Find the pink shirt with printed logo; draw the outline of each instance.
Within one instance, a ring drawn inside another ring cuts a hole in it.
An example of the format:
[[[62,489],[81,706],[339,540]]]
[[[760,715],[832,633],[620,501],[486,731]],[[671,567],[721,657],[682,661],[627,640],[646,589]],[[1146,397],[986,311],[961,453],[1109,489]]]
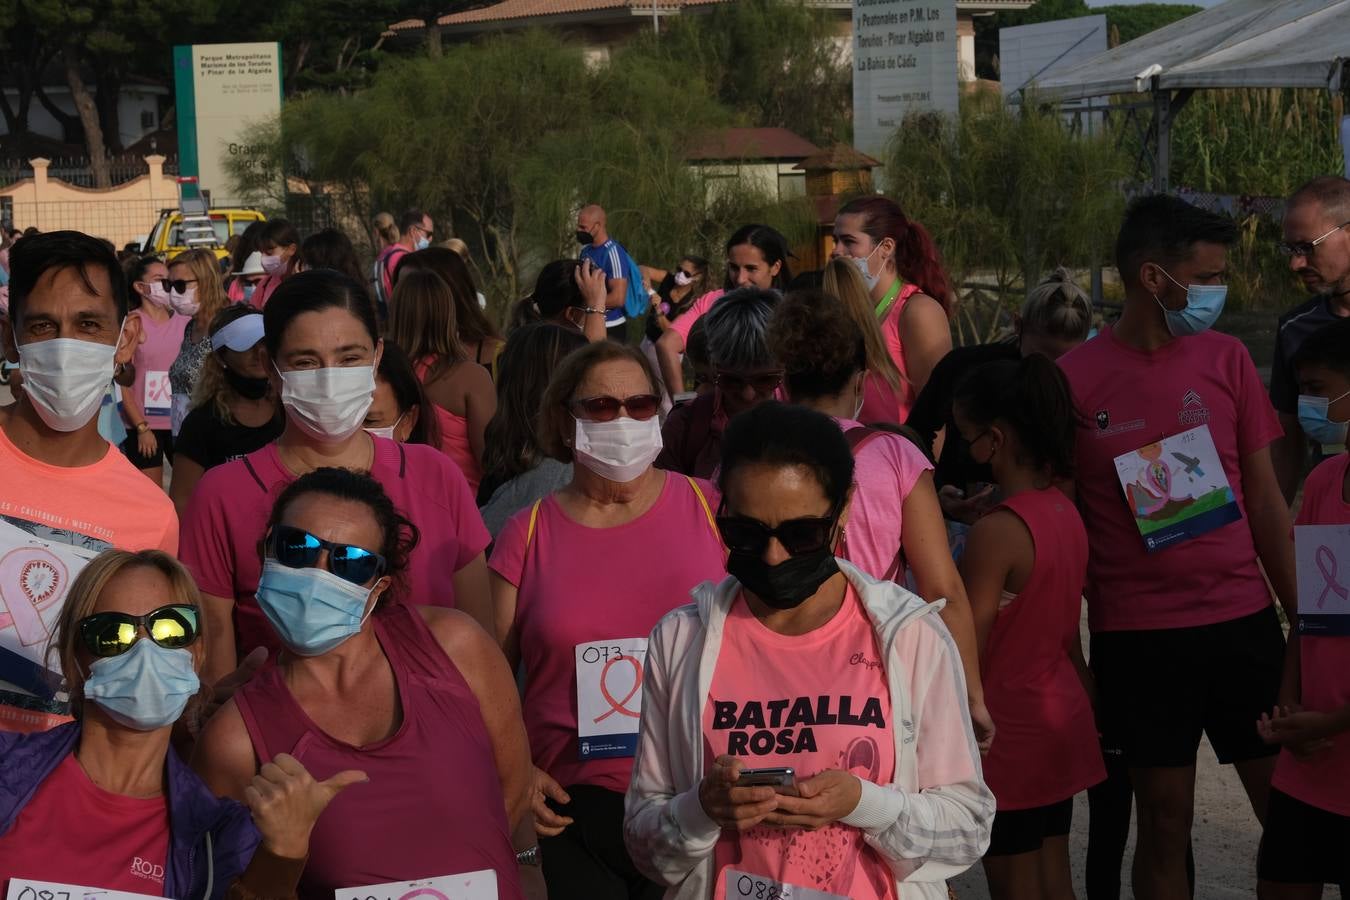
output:
[[[1275,788],[1301,801],[1340,816],[1350,816],[1350,734],[1343,732],[1332,737],[1332,747],[1304,759],[1296,758],[1287,748],[1280,751],[1272,781]],[[1307,710],[1333,712],[1350,705],[1350,636],[1327,636],[1301,635],[1299,639],[1301,674],[1300,704]],[[1303,502],[1295,525],[1350,525],[1350,504],[1343,499],[1343,486],[1350,454],[1342,453],[1324,461],[1314,469],[1305,482]],[[1300,610],[1316,602],[1315,598],[1299,597]]]
[[[662,472],[666,480],[661,495],[651,509],[627,524],[599,530],[569,519],[553,495],[541,501],[532,535],[529,528],[533,508],[526,508],[509,520],[497,539],[488,566],[518,589],[516,617],[521,655],[526,671],[523,715],[535,764],[563,785],[591,784],[621,793],[627,790],[633,758],[580,759],[575,648],[580,644],[614,639],[647,638],[663,615],[689,602],[691,589],[707,580],[720,581],[726,574],[721,539],[709,517],[721,500],[711,484],[695,479],[706,507],[685,476]]]
[[[135,379],[130,389],[131,395],[143,414],[146,424],[153,430],[166,430],[170,428],[172,394],[168,379],[168,370],[180,353],[186,327],[192,317],[175,314],[161,322],[137,310],[129,314],[137,317],[141,324],[142,339],[133,356]],[[151,396],[147,397],[146,388],[147,376],[154,378]],[[151,413],[156,408],[164,409],[163,413]],[[162,385],[162,391],[154,389],[156,385]]]
[[[831,769],[847,771],[876,784],[888,784],[894,779],[895,755],[891,699],[882,662],[885,657],[874,629],[851,585],[837,614],[823,626],[804,635],[788,636],[770,630],[755,617],[741,594],[730,609],[703,719],[705,770],[721,755],[735,755],[748,768],[792,767],[799,782]],[[788,885],[861,900],[895,897],[891,870],[865,842],[862,830],[835,823],[814,831],[762,825],[743,832],[725,829],[714,850],[718,875],[713,897],[738,896],[734,885],[727,883],[727,869]]]
[[[1089,622],[1093,631],[1183,628],[1230,621],[1256,612],[1273,602],[1258,568],[1256,551],[1246,515],[1241,471],[1242,459],[1268,446],[1283,431],[1246,348],[1235,338],[1212,331],[1176,339],[1151,352],[1127,346],[1107,327],[1099,336],[1059,359],[1085,421],[1076,441],[1076,492],[1090,542],[1088,577]],[[1116,456],[1206,424],[1243,518],[1157,552],[1148,553],[1122,491],[1114,463]]]
[[[164,796],[141,798],[115,794],[98,787],[87,775],[73,752],[66,756],[36,790],[8,830],[0,838],[0,887],[7,887],[10,877],[61,883],[80,882],[101,888],[154,896],[162,896],[170,833],[167,801]]]

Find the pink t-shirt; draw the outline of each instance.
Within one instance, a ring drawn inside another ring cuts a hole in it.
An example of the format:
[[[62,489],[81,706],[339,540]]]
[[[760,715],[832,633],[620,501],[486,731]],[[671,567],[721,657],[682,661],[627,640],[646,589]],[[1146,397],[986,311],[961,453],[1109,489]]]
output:
[[[186,327],[192,317],[173,314],[161,323],[137,310],[129,314],[140,319],[143,339],[134,353],[135,380],[130,389],[132,397],[141,409],[145,420],[151,429],[166,430],[171,427],[172,394],[168,374],[170,366],[177,358],[181,349]],[[151,386],[147,392],[147,380]]]
[[[136,798],[110,793],[94,784],[71,752],[39,786],[0,841],[0,887],[8,887],[11,877],[62,883],[74,881],[105,889],[162,896],[170,832],[166,797]]]
[[[901,436],[882,432],[872,437],[855,452],[854,482],[857,487],[853,498],[842,556],[873,577],[894,580],[899,573],[898,558],[902,536],[902,506],[922,474],[934,467],[910,441]],[[847,419],[835,419],[845,432],[858,427],[860,423]]]
[[[1108,327],[1098,337],[1065,355],[1059,362],[1068,379],[1079,411],[1086,418],[1076,442],[1077,498],[1090,539],[1087,596],[1092,631],[1183,628],[1230,621],[1256,612],[1273,602],[1258,567],[1255,547],[1245,510],[1241,460],[1269,445],[1283,431],[1246,348],[1234,338],[1212,331],[1176,339],[1151,353],[1124,345]],[[1243,518],[1157,552],[1148,553],[1118,480],[1114,458],[1149,444],[1206,424]]]
[[[254,598],[262,568],[258,548],[276,496],[297,477],[283,465],[274,442],[244,457],[213,468],[204,475],[190,501],[182,522],[181,557],[204,594],[235,599],[236,648],[240,657],[259,645],[275,653],[282,646]],[[373,438],[375,451],[370,474],[381,483],[398,510],[419,528],[420,540],[412,553],[400,594],[409,603],[455,607],[453,575],[482,552],[491,541],[462,473],[452,461],[434,448]]]
[[[1350,738],[1350,733],[1343,732],[1332,738],[1333,747],[1306,759],[1299,759],[1286,749],[1280,751],[1272,781],[1274,787],[1296,799],[1340,816],[1350,816]],[[1301,704],[1305,709],[1324,712],[1340,710],[1350,704],[1350,636],[1311,636],[1303,633],[1299,638],[1301,673]],[[1350,454],[1343,453],[1324,461],[1312,471],[1305,482],[1303,500],[1296,525],[1350,524],[1350,504],[1343,499],[1343,487]],[[1312,599],[1300,597],[1300,604],[1307,603]]]
[[[711,309],[716,302],[727,292],[720,289],[707,293],[700,297],[683,313],[671,323],[671,329],[679,334],[687,347],[689,335],[697,321]]]
[[[785,636],[768,629],[752,614],[742,594],[733,604],[725,622],[722,643],[703,716],[705,768],[725,754],[742,758],[747,768],[792,767],[799,782],[831,769],[841,769],[880,785],[894,781],[895,760],[892,709],[880,641],[851,585],[837,614],[825,625],[805,635]],[[728,885],[727,870],[856,900],[894,897],[893,875],[878,854],[865,843],[863,831],[837,822],[815,831],[759,826],[742,833],[725,829],[714,850],[717,876],[713,897],[737,897],[736,884]]]
[[[666,482],[660,497],[648,511],[625,525],[600,530],[572,522],[552,495],[541,502],[532,537],[529,528],[533,508],[526,508],[510,519],[496,540],[489,566],[519,591],[516,618],[526,678],[523,712],[535,764],[565,786],[588,783],[621,793],[628,789],[632,757],[581,760],[578,739],[576,645],[598,641],[646,638],[665,613],[690,602],[690,591],[701,582],[725,578],[725,552],[708,510],[716,511],[720,498],[708,482],[696,481],[707,505],[706,510],[685,476],[665,472]]]

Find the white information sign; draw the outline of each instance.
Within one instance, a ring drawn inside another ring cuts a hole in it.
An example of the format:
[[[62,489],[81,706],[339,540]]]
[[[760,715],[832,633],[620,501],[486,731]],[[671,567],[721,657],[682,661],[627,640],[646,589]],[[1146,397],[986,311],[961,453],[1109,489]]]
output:
[[[853,0],[854,69],[853,90],[855,147],[869,154],[880,153],[909,112],[934,111],[954,115],[958,112],[958,38],[955,0]]]

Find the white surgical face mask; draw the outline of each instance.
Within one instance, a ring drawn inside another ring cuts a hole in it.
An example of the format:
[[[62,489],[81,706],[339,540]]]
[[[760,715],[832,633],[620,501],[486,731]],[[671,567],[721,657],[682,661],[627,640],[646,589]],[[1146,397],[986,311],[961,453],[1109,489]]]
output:
[[[282,371],[278,370],[282,383],[281,399],[291,422],[315,440],[325,443],[335,443],[345,440],[360,429],[372,402],[375,388],[375,369],[373,365],[361,366]]]
[[[879,243],[867,257],[850,257],[853,263],[861,275],[869,292],[875,288],[879,281],[879,275],[872,274],[869,268],[870,259],[875,255],[880,246]]]
[[[197,298],[197,290],[196,285],[187,285],[183,294],[170,293],[170,304],[173,310],[180,315],[191,316],[195,315],[201,306]]]
[[[694,280],[686,273],[678,270],[674,276],[674,283],[678,286],[682,287],[687,286]]]
[[[601,477],[620,483],[633,481],[649,468],[664,447],[658,418],[654,416],[643,422],[624,416],[605,423],[577,418],[573,452],[578,463]]]
[[[154,282],[149,285],[148,301],[159,308],[168,309],[172,306],[170,294],[161,283]]]
[[[390,440],[399,440],[395,436],[396,429],[401,422],[404,415],[400,415],[393,424],[389,426],[374,428],[368,427],[364,429],[373,436],[384,438]]]
[[[120,327],[117,341],[110,345],[77,339],[61,338],[35,342],[18,346],[19,368],[24,380],[23,389],[41,419],[52,429],[61,432],[73,432],[87,424],[98,411],[113,376],[115,355],[123,333]]]

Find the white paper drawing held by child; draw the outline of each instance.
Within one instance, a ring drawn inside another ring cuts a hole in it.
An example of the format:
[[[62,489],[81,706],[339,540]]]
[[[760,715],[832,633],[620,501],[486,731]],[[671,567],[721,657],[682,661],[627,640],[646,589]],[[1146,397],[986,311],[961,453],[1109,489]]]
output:
[[[1161,550],[1241,519],[1241,513],[1207,426],[1201,426],[1144,446],[1115,458],[1116,471],[1129,508],[1149,552]]]

